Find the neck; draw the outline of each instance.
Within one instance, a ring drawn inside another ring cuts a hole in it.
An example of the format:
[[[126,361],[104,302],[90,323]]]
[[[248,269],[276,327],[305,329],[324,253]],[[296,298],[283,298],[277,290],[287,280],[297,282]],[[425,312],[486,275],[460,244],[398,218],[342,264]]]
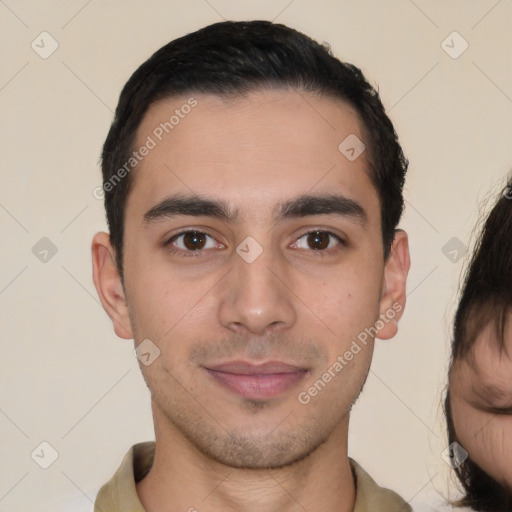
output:
[[[325,442],[304,458],[285,467],[273,469],[243,469],[230,467],[211,459],[201,452],[170,424],[155,416],[156,451],[153,465],[148,475],[137,484],[137,492],[146,512],[207,512],[228,511],[247,512],[257,510],[261,512],[352,512],[355,500],[355,484],[347,454],[348,415]]]

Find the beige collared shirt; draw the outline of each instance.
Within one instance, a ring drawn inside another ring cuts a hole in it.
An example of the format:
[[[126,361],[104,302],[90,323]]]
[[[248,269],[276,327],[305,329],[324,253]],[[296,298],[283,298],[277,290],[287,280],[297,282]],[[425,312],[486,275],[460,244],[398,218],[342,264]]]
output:
[[[153,462],[155,447],[155,442],[146,442],[134,445],[125,456],[119,468],[110,481],[101,488],[96,498],[94,512],[145,512],[136,492],[136,482],[140,481],[149,471]],[[356,478],[356,498],[354,512],[412,512],[411,507],[399,496],[395,492],[381,487],[354,461],[350,459]]]

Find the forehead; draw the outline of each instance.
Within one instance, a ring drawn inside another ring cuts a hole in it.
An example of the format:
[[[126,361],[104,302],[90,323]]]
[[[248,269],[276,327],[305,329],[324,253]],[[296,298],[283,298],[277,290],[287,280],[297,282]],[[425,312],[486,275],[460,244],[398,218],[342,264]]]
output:
[[[452,374],[452,384],[455,389],[473,394],[494,396],[499,399],[502,394],[504,398],[512,398],[512,382],[511,378],[512,372],[512,318],[508,318],[503,347],[497,339],[494,326],[491,322],[481,330],[469,352],[462,360],[455,362]]]
[[[369,157],[368,144],[358,115],[352,107],[340,100],[292,90],[257,90],[242,96],[227,98],[207,94],[189,95],[165,99],[151,105],[137,131],[135,149],[149,144],[153,147],[137,166],[132,178],[139,198],[146,197],[148,203],[155,203],[166,194],[178,191],[194,194],[223,196],[227,201],[245,198],[244,204],[249,208],[257,194],[260,207],[266,204],[270,207],[286,196],[294,196],[312,191],[324,193],[337,189],[349,197],[367,196],[369,216],[376,215],[380,218],[377,193],[369,177]],[[351,158],[362,150],[358,158]]]
[[[502,365],[512,365],[512,313],[505,323],[504,337],[502,341],[498,335],[494,321],[489,322],[479,333],[468,353],[468,364],[473,367],[475,373],[484,375],[489,373],[489,369],[496,368]]]

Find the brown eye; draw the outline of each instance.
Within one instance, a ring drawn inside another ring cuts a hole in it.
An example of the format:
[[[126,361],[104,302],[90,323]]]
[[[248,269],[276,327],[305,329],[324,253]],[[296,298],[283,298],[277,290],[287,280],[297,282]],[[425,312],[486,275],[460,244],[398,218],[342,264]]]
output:
[[[315,250],[322,250],[328,247],[329,245],[331,235],[324,231],[315,231],[308,234],[307,241],[309,247]]]
[[[205,246],[206,242],[206,235],[203,233],[192,231],[194,232],[188,232],[183,234],[183,243],[186,248],[190,250],[196,250],[201,249]]]
[[[169,249],[174,248],[184,253],[195,253],[200,254],[205,251],[211,249],[219,248],[219,244],[217,244],[215,239],[209,235],[203,232],[194,230],[190,230],[188,231],[184,231],[172,237],[165,245],[170,247]]]
[[[330,254],[332,250],[340,249],[348,244],[341,237],[329,231],[317,229],[306,233],[296,240],[291,246],[295,249],[307,250],[318,255]]]

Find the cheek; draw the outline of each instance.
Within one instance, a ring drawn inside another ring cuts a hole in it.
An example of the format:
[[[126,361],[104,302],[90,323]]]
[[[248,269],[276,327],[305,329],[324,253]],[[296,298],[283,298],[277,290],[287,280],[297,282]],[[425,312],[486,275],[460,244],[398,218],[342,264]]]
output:
[[[311,379],[310,386],[319,380],[330,381],[316,402],[330,403],[333,407],[341,410],[347,406],[346,400],[355,396],[360,390],[367,375],[373,352],[373,339],[379,312],[380,275],[368,268],[363,272],[354,265],[332,273],[327,280],[321,282],[321,286],[315,287],[311,281],[304,283],[300,296],[309,298],[307,304],[323,322],[312,324],[309,315],[302,318],[302,329],[325,346],[327,354],[327,366],[318,367]],[[316,325],[315,331],[312,330],[312,325]],[[336,375],[331,380],[330,375]]]
[[[507,485],[509,489],[512,489],[512,418],[508,417],[500,417],[494,425],[489,437],[491,445],[489,446],[490,458],[490,463],[487,470],[492,476],[503,484]]]
[[[315,292],[314,287],[306,297],[315,297],[319,314],[339,340],[355,339],[359,334],[372,332],[378,319],[380,300],[380,292],[381,274],[370,268],[360,268],[354,267],[344,268],[330,276],[321,293]]]
[[[199,273],[194,271],[193,265],[182,267],[178,271],[172,267],[164,251],[153,249],[154,255],[146,248],[127,245],[125,267],[125,275],[127,294],[132,322],[137,340],[147,338],[158,340],[165,342],[184,325],[204,315],[205,305],[202,301],[219,279],[217,274],[212,270],[204,269]]]
[[[494,415],[472,409],[467,411],[463,416],[458,415],[461,411],[454,410],[454,422],[458,440],[468,453],[470,458],[488,474],[503,485],[512,488],[512,416]]]

